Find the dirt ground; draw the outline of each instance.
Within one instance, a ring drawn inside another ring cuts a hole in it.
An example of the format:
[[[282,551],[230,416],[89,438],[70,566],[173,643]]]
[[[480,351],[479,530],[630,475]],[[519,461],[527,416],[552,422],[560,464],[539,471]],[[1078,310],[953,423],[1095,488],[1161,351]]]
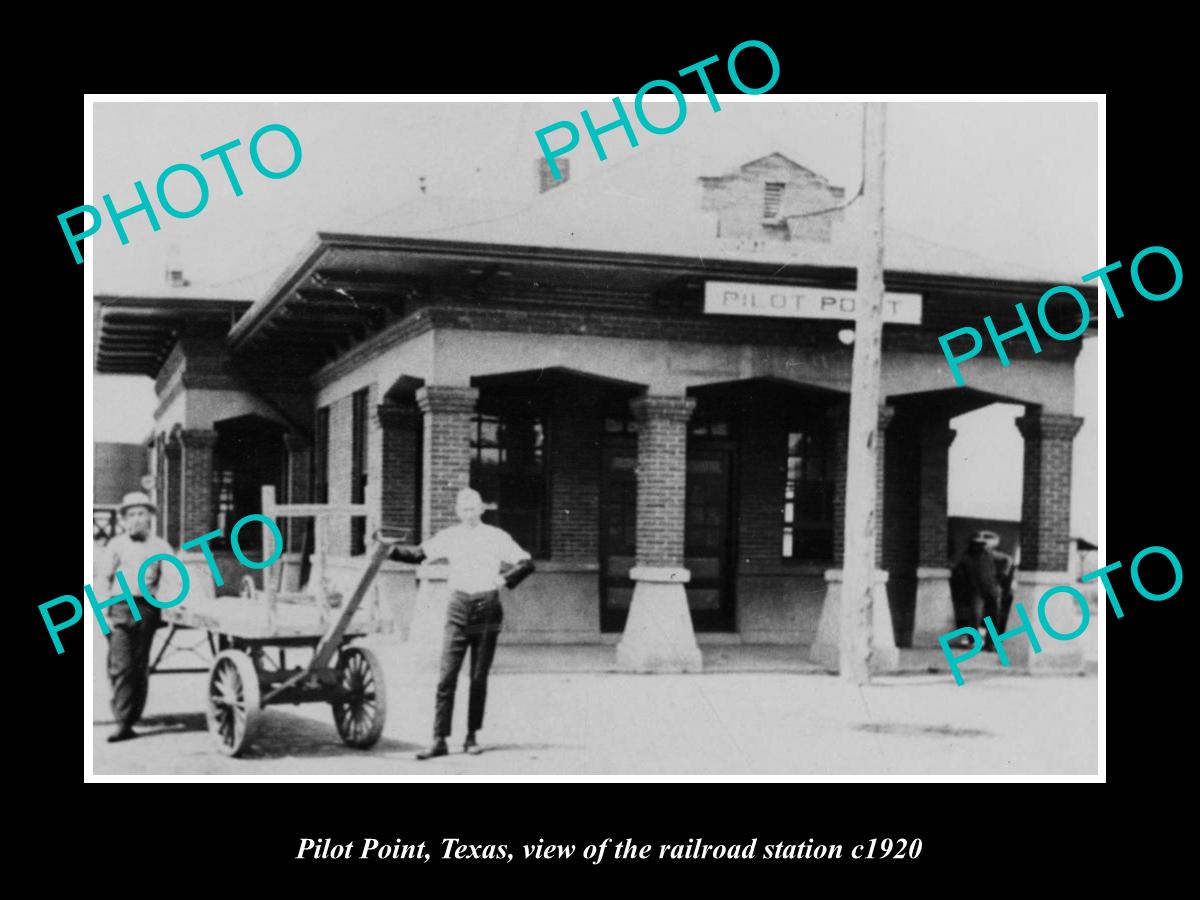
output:
[[[354,750],[340,743],[328,704],[268,707],[258,738],[240,759],[227,758],[215,750],[205,727],[206,674],[155,674],[139,739],[111,745],[103,740],[113,730],[104,665],[106,642],[95,634],[94,657],[93,761],[95,774],[390,776],[421,775],[962,775],[1095,774],[1097,770],[1097,677],[1024,677],[986,669],[958,688],[945,672],[888,676],[860,689],[807,666],[790,667],[725,648],[705,648],[706,673],[687,675],[634,675],[602,670],[612,648],[546,648],[538,654],[501,645],[490,686],[482,756],[461,753],[467,684],[460,682],[450,756],[420,763],[413,755],[430,737],[435,673],[408,665],[401,645],[371,639],[386,671],[387,721],[382,740],[371,750]],[[200,664],[181,655],[174,664]]]

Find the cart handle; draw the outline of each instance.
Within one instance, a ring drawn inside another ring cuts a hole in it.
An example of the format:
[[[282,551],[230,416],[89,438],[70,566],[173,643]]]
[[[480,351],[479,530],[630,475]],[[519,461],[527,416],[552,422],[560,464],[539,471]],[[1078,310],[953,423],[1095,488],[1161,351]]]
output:
[[[390,531],[384,528],[378,528],[372,535],[372,540],[386,545],[390,547],[400,544],[408,543],[410,538],[410,532],[406,529],[399,529],[394,531]]]
[[[391,551],[392,543],[379,539],[376,531],[376,546],[349,601],[343,606],[320,640],[307,667],[269,692],[261,701],[264,706],[272,700],[319,670],[326,668],[340,645],[351,620],[361,603],[383,562]]]

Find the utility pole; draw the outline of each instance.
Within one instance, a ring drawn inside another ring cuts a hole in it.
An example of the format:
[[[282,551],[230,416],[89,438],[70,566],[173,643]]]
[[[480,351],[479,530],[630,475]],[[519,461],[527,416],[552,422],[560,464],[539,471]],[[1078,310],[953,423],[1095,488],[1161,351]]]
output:
[[[852,367],[848,444],[842,596],[839,629],[839,672],[843,679],[859,685],[869,682],[869,661],[872,626],[872,586],[875,563],[876,534],[881,526],[876,491],[876,475],[880,396],[881,346],[883,319],[885,103],[865,103],[864,108],[864,165],[863,188],[864,224],[857,270],[857,312]]]

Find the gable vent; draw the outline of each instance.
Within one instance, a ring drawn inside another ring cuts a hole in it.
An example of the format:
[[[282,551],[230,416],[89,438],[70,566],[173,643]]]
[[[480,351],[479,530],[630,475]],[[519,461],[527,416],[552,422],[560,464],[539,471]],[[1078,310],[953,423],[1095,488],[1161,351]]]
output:
[[[785,185],[784,183],[767,182],[764,188],[764,200],[763,219],[773,219],[778,218],[782,195]]]

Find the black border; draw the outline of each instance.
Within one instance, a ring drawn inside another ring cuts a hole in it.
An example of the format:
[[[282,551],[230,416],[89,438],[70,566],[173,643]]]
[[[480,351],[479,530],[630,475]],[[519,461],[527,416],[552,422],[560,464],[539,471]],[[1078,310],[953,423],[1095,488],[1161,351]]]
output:
[[[33,237],[9,249],[32,249],[39,262],[31,291],[13,292],[14,380],[10,474],[20,491],[13,507],[16,601],[24,620],[16,681],[25,694],[12,743],[34,797],[26,812],[31,844],[57,862],[67,839],[96,840],[114,848],[106,863],[117,874],[136,871],[139,879],[211,877],[212,869],[196,864],[214,852],[214,824],[224,830],[218,853],[243,862],[251,879],[300,878],[306,886],[351,885],[371,872],[387,872],[379,884],[399,890],[462,886],[462,877],[527,886],[534,870],[554,880],[574,869],[594,885],[609,879],[633,884],[651,863],[629,863],[627,868],[467,864],[430,866],[425,874],[378,865],[299,864],[292,858],[300,839],[315,831],[338,841],[388,835],[432,842],[451,834],[473,842],[519,843],[537,838],[582,843],[610,836],[648,842],[698,836],[730,843],[748,838],[853,842],[883,835],[922,837],[926,850],[917,862],[836,867],[859,883],[877,877],[892,885],[909,870],[925,884],[959,883],[965,891],[982,878],[1022,883],[1022,858],[1040,851],[1062,861],[1098,848],[1113,828],[1088,786],[975,784],[626,784],[622,785],[464,784],[362,786],[338,784],[82,785],[79,689],[83,629],[66,632],[62,657],[49,644],[35,604],[78,589],[71,524],[80,505],[74,468],[79,438],[69,412],[78,376],[76,351],[65,352],[64,308],[78,310],[82,271],[67,254],[54,216],[78,202],[81,91],[63,88],[41,92],[31,116],[40,131],[31,159],[35,173],[22,179]],[[978,44],[944,47],[941,70],[923,84],[895,82],[899,57],[861,66],[851,54],[855,29],[844,23],[838,32],[715,25],[699,36],[652,29],[586,38],[559,18],[560,35],[472,47],[466,35],[432,34],[424,46],[409,31],[400,51],[333,75],[344,63],[316,52],[276,60],[297,73],[286,79],[264,78],[268,90],[338,90],[581,92],[625,93],[752,36],[768,41],[780,57],[782,73],[774,92],[817,90],[1009,90],[1011,68],[1048,60],[1035,54],[1021,62],[997,41],[996,62],[973,84],[957,80],[986,51]],[[1127,315],[1119,321],[1107,312],[1108,365],[1107,506],[1108,560],[1125,560],[1150,543],[1171,547],[1188,571],[1183,516],[1188,507],[1190,432],[1186,289],[1162,304],[1143,301],[1117,281]],[[1108,611],[1108,781],[1138,787],[1145,815],[1180,764],[1171,757],[1173,723],[1189,720],[1183,661],[1189,654],[1171,638],[1187,635],[1185,591],[1162,603],[1143,602],[1120,573],[1113,579],[1126,611],[1121,621]],[[1191,186],[1180,104],[1167,81],[1108,94],[1108,260],[1128,260],[1146,245],[1173,249],[1186,269],[1184,226]],[[163,91],[245,90],[234,69],[218,88],[211,67],[196,67],[130,86]],[[755,888],[735,866],[698,863],[663,868],[673,887],[698,876],[715,888],[714,875],[733,873],[740,888]],[[835,869],[797,864],[778,873],[807,887]],[[1101,52],[1074,28],[1049,33],[1070,34],[1075,55]],[[1094,90],[1095,80],[1072,73],[1070,90]],[[207,812],[163,818],[162,809],[183,806]],[[1126,853],[1137,837],[1126,827],[1120,836]],[[902,47],[909,61],[921,49]]]

